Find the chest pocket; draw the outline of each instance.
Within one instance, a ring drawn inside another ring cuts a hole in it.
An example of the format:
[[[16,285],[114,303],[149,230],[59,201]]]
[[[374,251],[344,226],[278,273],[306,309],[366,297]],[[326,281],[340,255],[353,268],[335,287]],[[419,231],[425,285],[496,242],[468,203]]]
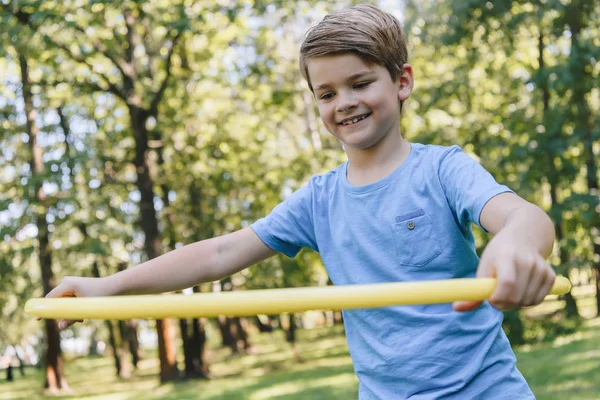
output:
[[[412,212],[397,217],[393,226],[395,244],[397,257],[400,264],[407,266],[420,267],[424,266],[440,255],[442,250],[435,231],[428,216],[421,208]]]

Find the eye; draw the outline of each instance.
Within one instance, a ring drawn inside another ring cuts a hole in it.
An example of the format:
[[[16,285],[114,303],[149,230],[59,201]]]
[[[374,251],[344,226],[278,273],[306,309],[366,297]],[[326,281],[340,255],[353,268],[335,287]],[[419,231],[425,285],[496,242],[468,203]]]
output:
[[[332,98],[334,95],[334,93],[332,92],[326,92],[319,96],[319,99],[323,100],[327,100]]]
[[[366,87],[372,83],[371,81],[363,81],[365,82],[360,82],[355,84],[354,87],[356,89],[362,89]]]

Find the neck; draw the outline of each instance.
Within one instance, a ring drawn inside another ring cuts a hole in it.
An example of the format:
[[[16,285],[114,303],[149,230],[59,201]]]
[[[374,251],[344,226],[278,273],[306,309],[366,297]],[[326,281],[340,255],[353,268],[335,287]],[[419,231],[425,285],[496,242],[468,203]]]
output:
[[[410,152],[410,144],[399,134],[390,134],[373,146],[367,149],[357,149],[349,148],[345,150],[349,161],[347,174],[347,178],[350,183],[354,185],[364,185],[376,182],[387,176],[400,166],[408,156]]]

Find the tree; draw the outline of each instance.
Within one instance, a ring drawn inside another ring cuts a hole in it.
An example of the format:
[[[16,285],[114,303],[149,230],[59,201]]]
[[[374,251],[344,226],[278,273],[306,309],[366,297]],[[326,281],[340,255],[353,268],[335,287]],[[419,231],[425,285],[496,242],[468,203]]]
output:
[[[34,219],[37,229],[39,263],[41,268],[42,280],[45,294],[49,293],[56,284],[52,267],[52,252],[49,239],[50,235],[46,219],[47,209],[47,198],[42,188],[44,177],[44,168],[43,155],[38,140],[39,129],[36,124],[37,112],[34,105],[31,83],[29,73],[29,64],[27,56],[21,53],[18,58],[21,71],[22,94],[25,107],[26,129],[32,157],[31,161],[32,179],[33,204],[36,210]],[[55,391],[69,388],[64,375],[63,360],[61,355],[60,340],[58,326],[55,320],[45,319],[46,337],[46,376],[45,387],[51,391]]]
[[[136,168],[138,190],[141,194],[140,207],[140,223],[145,239],[145,253],[150,260],[162,253],[161,237],[159,232],[157,215],[154,206],[154,185],[150,170],[148,154],[148,121],[158,116],[158,107],[163,97],[172,73],[173,54],[184,31],[188,29],[183,6],[174,7],[180,19],[168,20],[164,26],[166,33],[159,35],[153,23],[161,23],[153,16],[164,16],[165,9],[157,9],[148,15],[141,4],[124,2],[109,9],[102,3],[96,3],[104,18],[109,18],[112,12],[118,12],[122,17],[125,36],[116,38],[108,45],[99,37],[86,34],[89,28],[115,24],[113,20],[101,20],[92,13],[87,15],[88,28],[84,28],[79,21],[66,19],[63,14],[54,13],[42,5],[31,15],[26,7],[13,11],[15,16],[27,15],[26,19],[18,19],[21,23],[29,27],[32,31],[41,33],[49,45],[61,50],[70,59],[89,68],[93,78],[78,84],[92,90],[107,91],[124,103],[128,112],[131,133],[135,141],[135,152],[132,161]],[[172,323],[169,319],[156,321],[161,369],[160,378],[164,382],[178,378],[175,348],[172,339]],[[114,83],[113,78],[94,71],[94,59],[102,56],[117,72],[118,83]],[[68,44],[65,36],[78,37],[83,46],[77,50]],[[33,22],[29,15],[39,16],[41,12],[45,17],[42,23]],[[135,57],[135,48],[144,48],[144,57]],[[127,45],[125,49],[116,45],[122,38]],[[94,78],[99,78],[102,83],[98,84]],[[62,12],[70,13],[69,8]]]

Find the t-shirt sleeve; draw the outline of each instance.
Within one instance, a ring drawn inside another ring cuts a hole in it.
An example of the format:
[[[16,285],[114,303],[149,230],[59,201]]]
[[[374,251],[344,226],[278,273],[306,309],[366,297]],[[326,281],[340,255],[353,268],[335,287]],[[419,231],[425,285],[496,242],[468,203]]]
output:
[[[451,146],[440,159],[438,174],[445,194],[450,206],[458,221],[465,226],[472,222],[483,228],[480,222],[480,215],[486,203],[496,195],[506,192],[513,192],[508,187],[497,183],[493,176],[476,161],[463,152],[459,146]]]
[[[274,250],[282,253],[291,258],[295,257],[300,250],[305,247],[318,251],[314,230],[311,185],[307,185],[299,189],[278,205],[265,217],[260,219],[251,225],[252,228],[263,242],[270,248]]]

